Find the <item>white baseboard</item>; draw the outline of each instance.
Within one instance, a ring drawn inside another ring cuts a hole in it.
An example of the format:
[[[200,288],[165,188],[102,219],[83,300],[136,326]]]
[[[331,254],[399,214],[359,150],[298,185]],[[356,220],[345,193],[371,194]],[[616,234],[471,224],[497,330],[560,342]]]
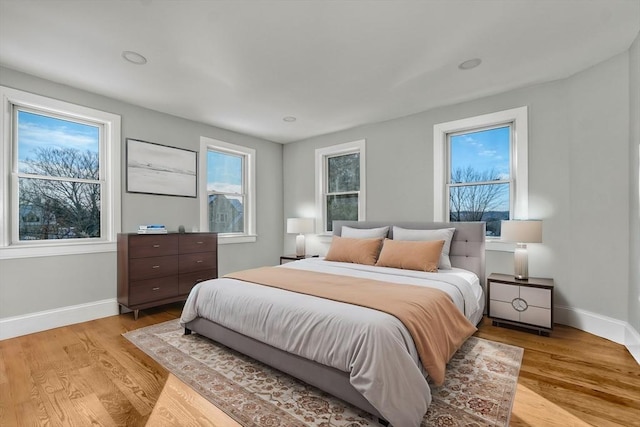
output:
[[[640,365],[640,333],[634,329],[631,325],[627,325],[625,339],[625,345],[631,354]]]
[[[93,320],[118,314],[118,306],[116,298],[92,302],[49,310],[18,316],[0,319],[0,340],[11,338],[51,329],[68,325]]]
[[[624,345],[640,365],[640,334],[627,322],[581,309],[564,306],[554,306],[554,322],[570,326],[615,342]]]

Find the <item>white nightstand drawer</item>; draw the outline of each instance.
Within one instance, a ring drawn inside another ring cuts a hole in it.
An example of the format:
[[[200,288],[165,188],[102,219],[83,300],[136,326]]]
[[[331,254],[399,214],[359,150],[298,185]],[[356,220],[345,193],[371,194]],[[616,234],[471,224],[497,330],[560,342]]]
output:
[[[526,310],[520,313],[520,321],[526,323],[547,328],[551,328],[551,314],[550,309],[535,307],[530,305]]]
[[[519,286],[510,285],[498,283],[491,283],[490,288],[490,296],[491,300],[507,302],[510,304],[513,299],[519,297],[520,293]]]
[[[524,299],[528,304],[529,306],[533,306],[545,308],[549,309],[551,302],[551,290],[549,289],[536,288],[526,287],[520,287],[520,298]]]
[[[519,311],[518,313],[512,306],[511,302],[507,302],[491,300],[491,311],[490,316],[507,320],[520,321]]]

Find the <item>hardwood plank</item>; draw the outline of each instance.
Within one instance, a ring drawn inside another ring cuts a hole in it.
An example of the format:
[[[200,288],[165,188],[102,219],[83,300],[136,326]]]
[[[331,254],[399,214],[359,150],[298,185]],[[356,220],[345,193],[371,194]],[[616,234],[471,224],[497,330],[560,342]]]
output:
[[[194,390],[188,386],[170,373],[169,376],[156,405],[147,423],[147,427],[166,426],[170,426],[179,425],[183,427],[240,427],[242,426],[229,417],[221,410],[212,404]]]
[[[107,375],[105,375],[100,367],[96,366],[81,369],[81,374],[92,379],[92,387],[99,403],[110,416],[118,426],[132,426],[143,425],[147,417],[139,413],[124,394],[116,386]]]
[[[100,401],[95,395],[90,395],[88,396],[84,396],[78,399],[72,399],[74,410],[82,420],[83,425],[95,425],[105,427],[114,426],[118,425]]]
[[[533,426],[538,425],[552,427],[585,427],[591,425],[576,416],[542,397],[532,390],[519,383],[517,387],[516,398],[513,408],[510,423],[511,426]]]
[[[0,425],[5,426],[12,426],[17,425],[17,420],[16,409],[14,405],[10,405],[11,400],[11,394],[8,380],[0,383]]]

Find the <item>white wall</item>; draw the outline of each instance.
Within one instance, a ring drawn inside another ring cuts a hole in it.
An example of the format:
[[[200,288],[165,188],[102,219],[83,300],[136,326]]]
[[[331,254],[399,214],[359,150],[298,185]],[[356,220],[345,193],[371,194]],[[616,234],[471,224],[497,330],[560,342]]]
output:
[[[617,327],[628,320],[629,273],[630,259],[627,250],[629,243],[629,53],[623,53],[567,79],[534,86],[388,121],[359,127],[286,145],[284,149],[284,217],[298,215],[314,203],[313,169],[314,149],[360,139],[366,139],[367,167],[367,220],[432,220],[433,124],[526,105],[529,109],[529,217],[544,219],[543,244],[530,246],[530,275],[555,278],[556,284],[556,319],[598,333],[597,327],[582,324],[584,319],[593,320],[592,314],[606,324],[611,320]],[[487,255],[487,272],[512,273],[512,253],[489,251]],[[323,253],[327,245],[311,238],[308,250]],[[285,253],[293,250],[292,236],[285,236]]]
[[[122,116],[122,162],[125,158],[125,138],[129,137],[198,151],[201,135],[256,149],[257,173],[257,228],[258,238],[256,243],[221,245],[219,249],[219,274],[256,266],[277,264],[283,243],[282,208],[282,145],[149,110],[119,101],[41,79],[6,68],[0,68],[0,84],[6,86],[118,114]],[[116,256],[114,252],[86,255],[0,260],[0,338],[16,317],[30,316],[34,313],[101,301],[111,301],[109,312],[116,310]],[[199,223],[198,215],[199,207],[197,199],[177,197],[131,194],[126,192],[125,167],[122,171],[122,232],[133,232],[140,223],[165,223],[170,230],[176,230],[182,223],[188,230]]]

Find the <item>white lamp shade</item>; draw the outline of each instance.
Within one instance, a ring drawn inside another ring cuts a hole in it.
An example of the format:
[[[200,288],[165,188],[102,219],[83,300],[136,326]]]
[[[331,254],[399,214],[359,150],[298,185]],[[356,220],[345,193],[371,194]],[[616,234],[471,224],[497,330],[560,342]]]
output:
[[[287,233],[306,234],[314,232],[314,218],[287,218]]]
[[[509,242],[524,243],[542,243],[542,221],[538,220],[510,220],[501,222],[501,240]]]

